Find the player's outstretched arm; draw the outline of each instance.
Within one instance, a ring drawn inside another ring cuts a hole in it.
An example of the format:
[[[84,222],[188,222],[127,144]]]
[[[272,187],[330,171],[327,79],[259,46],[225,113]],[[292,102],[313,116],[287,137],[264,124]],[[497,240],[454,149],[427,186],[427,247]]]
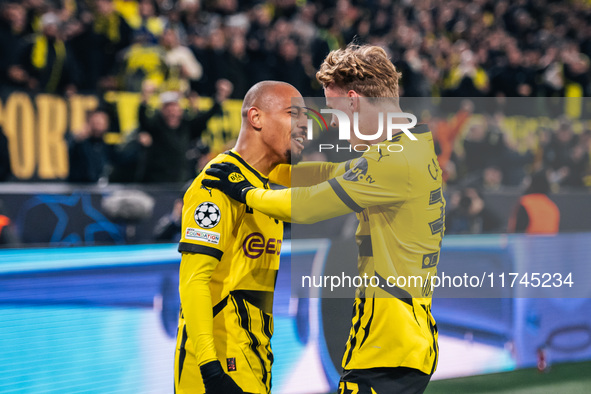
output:
[[[279,164],[269,175],[269,180],[273,183],[288,187],[296,187],[313,186],[343,174],[353,165],[354,160],[341,163],[319,162],[306,162],[298,164],[294,166],[287,164]]]
[[[335,217],[352,212],[351,208],[344,203],[338,196],[328,182],[324,182],[316,186],[278,190],[270,190],[254,187],[242,174],[239,168],[231,163],[218,163],[212,165],[210,169],[206,170],[206,174],[219,179],[203,179],[202,184],[207,187],[217,188],[232,198],[276,219],[298,223],[313,223]]]
[[[224,372],[217,358],[214,344],[213,331],[213,309],[209,284],[212,273],[219,261],[214,257],[202,254],[183,253],[181,261],[179,289],[183,314],[185,319],[188,336],[192,339],[195,346],[193,350],[200,368],[207,394],[234,394],[243,393],[239,386]]]

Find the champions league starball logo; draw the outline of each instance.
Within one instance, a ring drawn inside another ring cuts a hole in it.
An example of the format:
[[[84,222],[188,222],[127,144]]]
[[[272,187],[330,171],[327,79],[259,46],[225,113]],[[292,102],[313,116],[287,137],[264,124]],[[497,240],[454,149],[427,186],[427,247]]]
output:
[[[209,229],[215,227],[219,223],[221,216],[220,210],[217,205],[211,202],[203,202],[196,208],[194,216],[196,224],[200,227],[205,229]]]

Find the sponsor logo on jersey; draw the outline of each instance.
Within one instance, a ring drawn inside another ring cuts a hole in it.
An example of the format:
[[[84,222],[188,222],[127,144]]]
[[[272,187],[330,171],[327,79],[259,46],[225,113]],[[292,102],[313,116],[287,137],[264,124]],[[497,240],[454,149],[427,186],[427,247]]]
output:
[[[221,214],[220,210],[218,206],[212,202],[203,202],[197,207],[195,211],[194,216],[195,221],[198,226],[205,229],[209,229],[215,227],[219,222],[221,218]]]
[[[368,168],[368,163],[366,159],[362,157],[357,162],[355,166],[347,171],[343,176],[344,180],[356,182],[365,179],[367,174]]]
[[[256,259],[262,256],[264,253],[272,255],[279,255],[281,250],[282,240],[280,239],[270,238],[266,241],[265,238],[261,233],[252,233],[245,237],[243,244],[243,250],[246,256],[252,259]]]
[[[188,239],[202,241],[213,244],[219,244],[220,238],[220,234],[215,232],[208,231],[194,228],[187,228],[185,234],[185,238]]]

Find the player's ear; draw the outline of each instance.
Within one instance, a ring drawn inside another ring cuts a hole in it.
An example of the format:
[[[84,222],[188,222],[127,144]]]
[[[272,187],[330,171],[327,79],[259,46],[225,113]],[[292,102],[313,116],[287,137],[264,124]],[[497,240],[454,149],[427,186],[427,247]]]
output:
[[[259,131],[262,127],[262,112],[256,107],[252,107],[248,109],[247,113],[247,117],[248,121],[253,128]]]
[[[350,90],[347,92],[347,96],[349,100],[349,106],[352,113],[354,112],[358,112],[359,111],[360,103],[359,101],[361,96],[355,91],[354,90]]]

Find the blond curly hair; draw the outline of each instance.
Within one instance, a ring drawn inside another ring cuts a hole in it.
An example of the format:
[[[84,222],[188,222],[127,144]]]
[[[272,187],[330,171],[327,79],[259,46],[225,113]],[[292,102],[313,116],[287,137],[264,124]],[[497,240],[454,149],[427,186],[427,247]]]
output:
[[[399,96],[399,80],[401,76],[386,54],[385,50],[378,46],[349,44],[346,48],[332,51],[328,54],[315,76],[324,88],[332,86],[348,90],[353,90],[365,97],[384,97],[395,98]]]

